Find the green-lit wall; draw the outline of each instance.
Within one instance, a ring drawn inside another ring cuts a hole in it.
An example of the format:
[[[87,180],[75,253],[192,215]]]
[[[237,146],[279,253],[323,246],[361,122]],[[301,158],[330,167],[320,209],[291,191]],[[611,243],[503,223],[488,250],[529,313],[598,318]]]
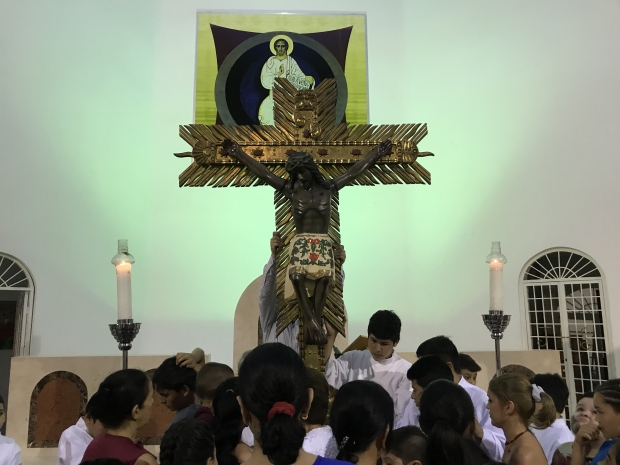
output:
[[[414,350],[425,336],[450,334],[462,350],[492,350],[492,343],[479,315],[488,309],[488,273],[484,261],[492,240],[500,240],[508,260],[505,270],[505,309],[514,315],[503,345],[511,350],[524,348],[517,280],[523,264],[536,253],[553,246],[574,247],[594,257],[606,273],[610,320],[619,328],[620,318],[614,310],[620,298],[619,207],[620,92],[620,4],[614,0],[491,0],[315,1],[311,3],[239,0],[225,6],[242,10],[367,12],[370,119],[372,123],[428,122],[429,134],[420,148],[437,154],[421,161],[433,176],[432,186],[351,187],[341,193],[342,236],[347,252],[345,297],[353,336],[363,332],[369,314],[382,307],[397,310],[404,322],[402,350]],[[201,346],[216,359],[232,363],[232,324],[235,305],[245,286],[260,274],[269,254],[268,242],[274,225],[271,189],[178,189],[177,176],[189,163],[171,156],[187,147],[178,136],[178,124],[192,123],[194,79],[196,11],[222,8],[222,2],[179,0],[161,1],[1,0],[0,17],[0,250],[21,258],[33,272],[37,284],[32,354],[36,355],[113,354],[116,350],[106,325],[116,319],[115,275],[110,261],[118,238],[127,238],[137,262],[134,268],[134,315],[144,325],[135,343],[135,354],[169,353]],[[613,347],[620,347],[619,331]]]

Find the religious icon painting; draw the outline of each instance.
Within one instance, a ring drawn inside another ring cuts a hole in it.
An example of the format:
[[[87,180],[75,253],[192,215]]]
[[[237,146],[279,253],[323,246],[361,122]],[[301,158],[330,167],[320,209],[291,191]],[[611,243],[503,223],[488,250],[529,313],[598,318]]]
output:
[[[273,125],[273,86],[275,78],[284,77],[298,90],[313,89],[325,79],[334,78],[337,86],[336,123],[347,122],[355,124],[368,124],[367,60],[366,39],[366,17],[362,14],[313,15],[305,14],[250,14],[198,12],[195,102],[195,123],[209,125],[217,124],[234,125]]]

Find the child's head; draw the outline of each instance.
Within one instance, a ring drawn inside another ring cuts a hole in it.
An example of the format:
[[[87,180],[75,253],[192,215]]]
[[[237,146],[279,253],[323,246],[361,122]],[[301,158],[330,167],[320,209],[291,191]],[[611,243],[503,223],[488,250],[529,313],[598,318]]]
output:
[[[393,430],[388,436],[386,447],[386,452],[382,458],[383,465],[423,465],[427,464],[426,455],[427,440],[424,434],[418,427],[412,426],[407,426]]]
[[[459,353],[460,375],[468,382],[473,385],[476,385],[477,379],[477,372],[481,371],[481,367],[477,364],[473,358],[467,354],[463,353]]]
[[[234,454],[235,449],[240,442],[242,433],[244,426],[241,410],[237,397],[239,396],[239,381],[237,377],[233,377],[225,380],[217,387],[212,403],[213,412],[215,417],[211,427],[214,433],[218,465],[239,465],[239,461]]]
[[[394,406],[392,398],[382,386],[374,382],[365,380],[356,380],[344,384],[339,390],[333,402],[330,415],[330,425],[339,448],[338,459],[357,464],[358,456],[374,446],[378,454],[384,449],[388,433],[393,428]]]
[[[239,370],[239,394],[242,413],[245,421],[249,424],[258,444],[273,465],[288,465],[296,461],[302,448],[306,432],[299,418],[308,414],[312,400],[312,395],[307,386],[305,365],[297,352],[281,343],[266,343],[258,346],[246,357]]]
[[[575,411],[570,420],[571,426],[571,431],[576,435],[581,425],[592,423],[592,422],[596,423],[596,411],[593,399],[594,393],[590,391],[583,394],[577,404]]]
[[[539,385],[549,397],[550,396],[553,401],[555,410],[559,416],[562,414],[568,402],[569,394],[569,390],[567,384],[561,376],[557,374],[538,374],[530,379],[531,384]],[[538,403],[537,404],[537,409],[541,409]]]
[[[308,388],[312,388],[314,395],[307,419],[301,419],[307,425],[318,425],[323,426],[326,422],[329,406],[329,387],[325,375],[314,369],[306,368],[306,375],[308,386]]]
[[[218,387],[223,381],[233,377],[235,372],[227,365],[221,363],[209,362],[202,367],[197,374],[196,379],[196,393],[201,400],[203,406],[210,407]]]
[[[488,404],[489,414],[493,425],[500,428],[511,421],[517,421],[526,426],[533,422],[537,428],[545,428],[551,425],[556,419],[555,407],[552,398],[543,392],[539,393],[524,376],[513,373],[500,376],[490,381],[488,393],[489,400]],[[534,416],[537,401],[542,403],[542,407]]]
[[[600,431],[606,439],[615,439],[620,437],[620,379],[613,379],[602,383],[594,389],[594,404],[596,411],[596,420],[599,424]]]
[[[101,383],[97,392],[96,402],[91,403],[91,416],[101,421],[106,428],[120,428],[126,423],[131,422],[139,427],[149,422],[153,403],[153,390],[151,381],[145,373],[136,369],[124,369],[111,374]]]
[[[189,465],[217,465],[217,460],[215,454],[215,446],[213,434],[211,430],[207,424],[197,419],[185,419],[171,425],[166,431],[162,439],[160,449],[160,465],[176,465],[180,464]]]
[[[473,404],[469,395],[463,388],[453,381],[443,380],[438,380],[433,382],[425,389],[420,401],[420,412],[419,421],[421,429],[427,434],[427,444],[426,455],[430,463],[455,465],[468,464],[489,463],[488,459],[474,441],[475,421],[475,413]]]
[[[451,369],[455,376],[460,373],[460,366],[459,353],[453,342],[447,336],[436,336],[425,341],[419,345],[416,351],[417,358],[421,358],[431,355],[439,356]]]
[[[399,317],[392,310],[381,310],[373,314],[369,321],[368,328],[368,348],[374,360],[381,361],[390,358],[400,339],[401,321]]]
[[[95,393],[89,400],[87,404],[85,409],[85,413],[83,417],[84,422],[91,437],[95,438],[106,434],[107,429],[99,419],[95,417],[93,412],[97,410],[96,404],[101,401],[101,394]]]
[[[445,362],[439,356],[431,355],[419,359],[411,366],[407,372],[407,378],[411,381],[412,389],[411,397],[419,408],[421,396],[424,390],[431,382],[441,379],[453,382],[454,378],[451,370]]]
[[[177,411],[183,409],[194,403],[194,395],[196,383],[196,371],[192,368],[179,366],[176,362],[176,357],[172,357],[165,360],[156,370],[152,378],[154,388],[162,398],[162,404],[163,402],[170,411]]]

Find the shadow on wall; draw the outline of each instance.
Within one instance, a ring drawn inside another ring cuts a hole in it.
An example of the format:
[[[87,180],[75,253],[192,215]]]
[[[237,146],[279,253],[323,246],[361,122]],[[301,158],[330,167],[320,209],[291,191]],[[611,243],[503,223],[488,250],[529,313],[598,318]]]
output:
[[[31,396],[28,432],[28,448],[52,448],[57,447],[61,435],[64,430],[76,423],[84,412],[88,397],[86,385],[80,377],[73,373],[66,371],[55,371],[42,378],[34,388]],[[150,421],[138,431],[139,439],[146,445],[159,445],[163,435],[174,414],[165,407],[159,394],[154,391],[154,403]],[[146,374],[151,378],[155,370],[146,370]]]

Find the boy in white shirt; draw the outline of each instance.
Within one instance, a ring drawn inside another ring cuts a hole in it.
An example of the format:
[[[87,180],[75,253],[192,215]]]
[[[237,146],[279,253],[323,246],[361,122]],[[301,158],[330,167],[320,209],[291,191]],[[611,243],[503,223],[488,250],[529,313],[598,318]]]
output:
[[[327,344],[323,347],[326,360],[325,374],[329,384],[337,389],[347,382],[355,380],[371,380],[381,385],[391,396],[394,402],[395,410],[395,424],[399,421],[411,396],[410,383],[407,377],[407,372],[411,364],[397,355],[394,350],[400,340],[401,320],[392,310],[380,310],[370,318],[368,326],[368,345],[365,351],[350,351],[335,359],[331,354],[336,335],[334,328],[327,324]]]
[[[454,377],[454,382],[463,387],[470,397],[473,403],[476,415],[477,422],[476,429],[476,435],[481,441],[481,447],[493,461],[501,462],[504,451],[505,443],[505,437],[501,429],[494,427],[491,423],[489,412],[487,408],[488,401],[488,397],[485,391],[467,382],[460,374],[460,364],[459,353],[455,345],[448,337],[442,336],[437,336],[423,342],[417,349],[416,354],[419,358],[432,355],[439,356],[450,368]]]
[[[85,414],[80,418],[76,424],[71,426],[64,431],[61,436],[58,445],[58,465],[79,465],[82,461],[84,453],[87,447],[94,438],[104,434],[108,431],[99,420],[95,419],[92,415],[92,407],[97,401],[97,393],[91,397],[85,408]]]
[[[565,381],[557,374],[537,374],[529,381],[542,388],[544,392],[552,398],[556,411],[556,420],[552,424],[545,428],[540,428],[534,425],[530,428],[531,432],[535,435],[542,447],[549,464],[552,464],[553,455],[560,445],[565,443],[574,441],[574,436],[562,415],[565,407],[568,401],[569,391]],[[537,403],[537,410],[541,404]]]
[[[0,433],[0,464],[5,465],[22,465],[21,450],[14,440],[6,437]],[[3,427],[6,419],[6,412],[4,399],[0,395],[0,429]]]

